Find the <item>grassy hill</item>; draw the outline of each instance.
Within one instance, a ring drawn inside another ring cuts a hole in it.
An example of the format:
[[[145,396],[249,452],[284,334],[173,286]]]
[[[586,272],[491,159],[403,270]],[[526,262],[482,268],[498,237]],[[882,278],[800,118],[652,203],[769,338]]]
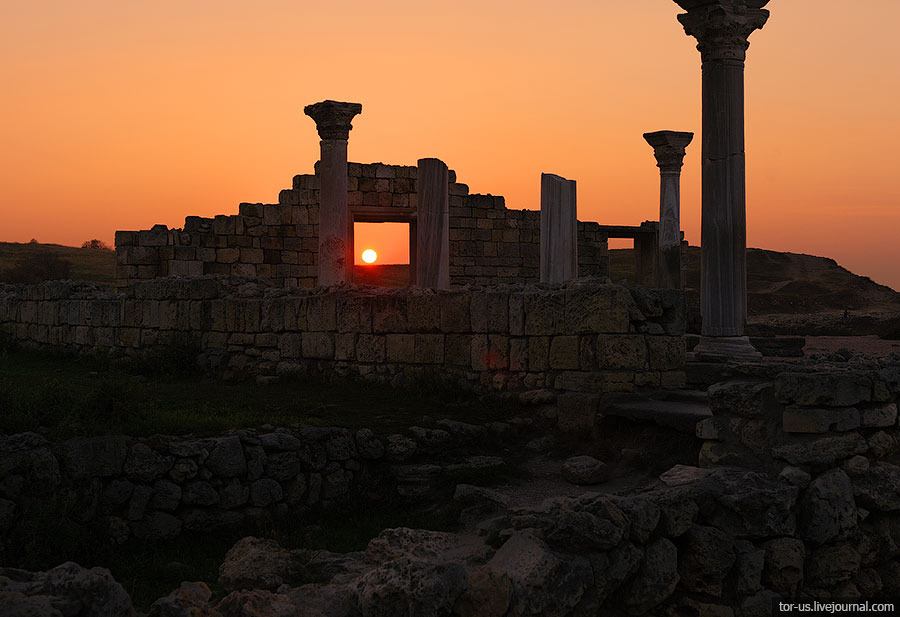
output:
[[[833,259],[809,255],[756,249],[748,249],[748,333],[753,334],[777,333],[790,334],[878,334],[883,336],[900,337],[900,294],[887,286],[879,285],[867,277],[857,275],[837,264]],[[689,246],[685,254],[685,286],[689,311],[692,317],[692,329],[698,331],[699,325],[700,247]],[[611,278],[615,281],[634,279],[634,252],[630,249],[610,250]]]
[[[111,250],[97,249],[87,249],[51,244],[29,243],[25,244],[0,242],[0,282],[39,282],[34,278],[64,278],[106,284],[113,284],[115,271],[115,252]]]

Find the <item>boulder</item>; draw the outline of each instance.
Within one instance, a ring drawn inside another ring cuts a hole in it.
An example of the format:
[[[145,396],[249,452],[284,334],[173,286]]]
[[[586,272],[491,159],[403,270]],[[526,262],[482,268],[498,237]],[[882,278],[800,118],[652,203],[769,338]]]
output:
[[[578,485],[588,485],[606,482],[610,476],[610,470],[606,464],[590,456],[583,455],[568,458],[562,465],[562,473],[563,477],[567,482]]]
[[[679,556],[678,569],[682,586],[688,591],[707,594],[714,597],[721,597],[723,590],[723,581],[728,574],[736,559],[732,538],[716,528],[694,524],[683,536]]]
[[[676,546],[669,540],[665,538],[659,538],[646,547],[643,561],[637,573],[630,586],[625,602],[625,606],[630,614],[637,615],[645,613],[657,606],[671,596],[679,582],[680,578],[678,570],[678,552]]]
[[[808,487],[800,500],[799,527],[798,531],[802,539],[815,545],[822,545],[837,539],[845,538],[856,532],[857,523],[857,513],[851,481],[845,472],[839,469],[832,469],[818,476]]]
[[[889,463],[879,462],[871,465],[867,473],[853,478],[853,493],[860,505],[871,510],[886,512],[891,512],[900,509],[900,467]]]
[[[296,585],[307,582],[308,574],[307,565],[311,557],[310,552],[298,550],[290,551],[282,548],[274,540],[246,537],[237,542],[227,553],[219,569],[219,583],[225,591],[248,589],[274,590],[283,584]]]
[[[508,579],[510,583],[509,609],[507,613],[510,617],[520,617],[526,615],[540,615],[544,617],[562,617],[569,614],[580,601],[592,579],[592,572],[589,564],[585,559],[572,555],[559,555],[550,550],[546,543],[527,532],[517,532],[508,539],[486,565],[496,579],[501,580]],[[501,587],[497,593],[505,593]]]
[[[763,543],[762,547],[765,551],[765,565],[763,573],[763,580],[766,586],[774,590],[784,597],[794,597],[803,582],[805,548],[802,541],[796,538],[784,537],[770,540]]]
[[[194,617],[198,615],[204,615],[204,609],[208,608],[208,603],[211,596],[211,592],[208,586],[201,582],[183,582],[179,587],[164,598],[157,599],[151,606],[147,617]],[[208,611],[205,615],[209,615]]]
[[[406,557],[382,563],[359,578],[351,587],[351,592],[355,595],[358,609],[362,617],[396,616],[401,617],[450,617],[457,599],[466,587],[466,572],[464,567],[457,563],[438,563]]]

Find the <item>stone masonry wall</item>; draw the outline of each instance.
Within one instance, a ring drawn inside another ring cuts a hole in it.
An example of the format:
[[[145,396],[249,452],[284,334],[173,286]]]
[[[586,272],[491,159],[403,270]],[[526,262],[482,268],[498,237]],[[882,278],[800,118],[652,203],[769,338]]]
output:
[[[141,231],[119,231],[116,235],[117,265],[117,285],[164,276],[213,274],[269,278],[278,286],[315,287],[317,270],[319,178],[315,175],[296,175],[293,180],[293,187],[280,192],[278,204],[240,204],[238,215],[220,215],[213,218],[187,216],[183,229],[169,229],[162,225]],[[453,285],[535,282],[539,280],[540,211],[506,209],[504,198],[490,195],[469,194],[467,185],[456,182],[455,172],[450,171],[450,274]],[[348,203],[353,210],[394,208],[414,211],[417,206],[416,180],[417,167],[348,163]],[[579,222],[579,276],[608,276],[607,238],[596,223]]]
[[[194,342],[204,365],[232,374],[256,375],[263,379],[288,374],[326,374],[349,375],[382,382],[397,382],[431,372],[476,387],[500,390],[545,389],[599,392],[629,390],[636,386],[677,386],[684,383],[684,315],[682,295],[674,290],[631,289],[586,279],[558,286],[537,285],[445,290],[356,288],[349,286],[332,290],[278,289],[263,281],[209,276],[163,278],[137,283],[118,293],[94,285],[54,282],[33,286],[0,286],[0,333],[21,343],[80,352],[134,353],[172,342]]]

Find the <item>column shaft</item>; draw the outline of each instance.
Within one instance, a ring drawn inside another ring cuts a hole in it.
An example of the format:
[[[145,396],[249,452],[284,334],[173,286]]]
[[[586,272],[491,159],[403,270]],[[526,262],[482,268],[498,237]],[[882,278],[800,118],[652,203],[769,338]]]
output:
[[[743,62],[738,60],[716,59],[703,62],[702,100],[703,104],[701,258],[701,296],[702,334],[706,336],[729,337],[742,336],[746,319],[746,208],[745,185]]]
[[[349,244],[349,230],[347,154],[348,140],[338,139],[321,140],[320,188],[318,285],[323,286],[338,284],[349,281],[352,264],[352,248]]]
[[[660,178],[660,216],[659,239],[659,262],[660,288],[682,289],[681,272],[681,243],[680,220],[680,172],[662,172]]]
[[[446,164],[436,158],[418,160],[417,183],[418,202],[416,226],[417,230],[416,267],[416,284],[423,287],[448,288],[450,284],[449,269],[449,172]]]
[[[578,277],[577,236],[577,219],[576,182],[556,175],[543,173],[541,177],[540,266],[540,282],[561,283]]]

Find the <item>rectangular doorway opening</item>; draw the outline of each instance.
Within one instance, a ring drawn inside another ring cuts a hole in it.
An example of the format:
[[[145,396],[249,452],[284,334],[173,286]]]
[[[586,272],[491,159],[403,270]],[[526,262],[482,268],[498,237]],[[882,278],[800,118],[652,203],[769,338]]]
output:
[[[353,283],[387,287],[403,287],[411,284],[410,249],[415,240],[411,235],[412,227],[409,222],[363,222],[353,221]]]
[[[635,242],[634,238],[617,238],[611,237],[608,239],[609,261],[609,273],[610,279],[614,282],[619,282],[623,280],[634,282],[636,274],[635,250]]]

